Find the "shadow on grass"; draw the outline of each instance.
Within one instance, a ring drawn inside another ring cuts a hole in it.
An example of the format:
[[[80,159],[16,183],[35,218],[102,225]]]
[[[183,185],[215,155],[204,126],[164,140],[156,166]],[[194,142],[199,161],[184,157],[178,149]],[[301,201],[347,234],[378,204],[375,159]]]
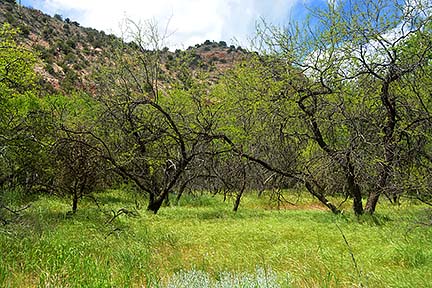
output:
[[[40,233],[43,231],[51,231],[57,227],[65,225],[97,226],[101,226],[105,225],[106,221],[111,217],[108,212],[103,212],[95,208],[84,208],[77,211],[74,215],[68,208],[60,209],[59,208],[53,209],[39,209],[42,207],[36,207],[23,214],[14,224],[14,226],[22,226],[22,231],[27,231],[27,233],[33,233],[31,232]]]
[[[107,194],[95,194],[94,197],[98,203],[100,205],[124,203],[132,203],[134,202],[129,199],[127,199],[124,197],[115,195]],[[95,201],[91,198],[88,198],[87,201],[93,202]]]
[[[376,213],[372,215],[366,214],[364,214],[359,216],[354,214],[355,213],[345,213],[347,214],[335,215],[334,215],[337,220],[351,224],[356,224],[371,226],[383,226],[390,222],[395,221],[389,215]]]

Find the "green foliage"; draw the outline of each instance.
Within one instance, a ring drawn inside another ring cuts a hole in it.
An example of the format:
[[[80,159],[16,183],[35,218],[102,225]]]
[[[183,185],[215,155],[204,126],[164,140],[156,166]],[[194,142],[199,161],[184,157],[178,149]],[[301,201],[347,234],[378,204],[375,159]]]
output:
[[[29,189],[33,184],[34,176],[40,168],[35,160],[41,155],[41,144],[38,140],[41,136],[46,131],[43,125],[44,120],[40,116],[41,100],[36,97],[36,93],[34,87],[36,77],[33,69],[36,59],[32,53],[16,44],[15,39],[18,32],[12,29],[8,24],[4,24],[0,29],[0,149],[0,189],[3,190],[2,185],[9,185],[16,182],[26,185]]]

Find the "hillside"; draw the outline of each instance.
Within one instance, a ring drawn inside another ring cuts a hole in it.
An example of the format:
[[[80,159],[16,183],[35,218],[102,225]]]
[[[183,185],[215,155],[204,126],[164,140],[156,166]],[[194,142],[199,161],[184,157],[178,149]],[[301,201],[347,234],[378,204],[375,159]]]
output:
[[[38,10],[21,6],[10,1],[0,1],[0,22],[7,22],[20,30],[21,41],[24,45],[38,54],[41,61],[36,67],[36,71],[41,77],[41,82],[50,91],[68,91],[77,89],[90,91],[93,85],[92,71],[101,64],[107,64],[114,51],[114,42],[119,39],[114,35],[91,28],[82,27],[79,23],[68,18],[64,19],[59,14],[52,17]],[[196,45],[186,50],[194,59],[190,67],[192,69],[198,69],[208,72],[213,82],[224,71],[244,57],[245,51],[240,47],[228,46],[224,41],[216,42],[207,40],[205,43]],[[161,51],[164,70],[168,70],[180,55],[186,51],[177,50],[172,52],[165,48]],[[130,45],[131,49],[136,49],[134,45]],[[175,77],[175,72],[169,74]]]

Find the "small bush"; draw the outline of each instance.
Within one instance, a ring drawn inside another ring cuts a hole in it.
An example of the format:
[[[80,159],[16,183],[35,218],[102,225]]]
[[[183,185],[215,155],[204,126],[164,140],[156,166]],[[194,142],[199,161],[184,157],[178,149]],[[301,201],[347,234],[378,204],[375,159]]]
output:
[[[175,273],[166,286],[168,288],[177,288],[182,287],[187,288],[194,287],[201,288],[205,287],[224,288],[258,288],[263,287],[272,288],[281,287],[277,280],[277,274],[270,270],[268,271],[262,268],[257,268],[254,274],[250,273],[239,273],[223,272],[218,275],[217,279],[212,279],[208,273],[199,270],[183,271]]]

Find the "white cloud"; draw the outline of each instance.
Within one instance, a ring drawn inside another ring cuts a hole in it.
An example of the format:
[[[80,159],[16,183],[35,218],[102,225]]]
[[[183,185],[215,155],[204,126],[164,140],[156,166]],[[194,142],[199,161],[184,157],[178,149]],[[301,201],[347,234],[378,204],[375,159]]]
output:
[[[150,19],[155,20],[162,28],[169,22],[169,34],[173,33],[168,42],[169,47],[186,47],[209,40],[224,40],[228,42],[235,38],[239,40],[241,44],[248,45],[247,40],[254,31],[255,21],[262,17],[275,24],[287,23],[290,10],[299,0],[176,0],[124,0],[118,1],[96,0],[24,0],[23,2],[52,15],[56,13],[61,14],[64,18],[68,17],[87,27],[93,27],[109,33],[119,34],[120,30],[119,25],[125,17],[129,18],[135,21],[141,21]]]

